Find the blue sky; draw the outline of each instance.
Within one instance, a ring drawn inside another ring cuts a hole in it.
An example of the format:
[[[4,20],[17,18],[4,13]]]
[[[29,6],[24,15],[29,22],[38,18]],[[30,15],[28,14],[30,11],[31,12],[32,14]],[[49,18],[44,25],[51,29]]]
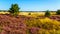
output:
[[[19,10],[24,11],[42,11],[47,10],[51,10],[56,11],[54,10],[60,9],[60,0],[0,0],[0,10],[8,10],[11,6],[11,4],[13,4],[17,3],[21,9]]]

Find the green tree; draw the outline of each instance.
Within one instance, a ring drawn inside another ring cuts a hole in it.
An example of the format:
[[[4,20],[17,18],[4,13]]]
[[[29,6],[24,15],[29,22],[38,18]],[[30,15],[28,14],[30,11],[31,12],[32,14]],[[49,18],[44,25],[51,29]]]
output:
[[[56,14],[59,15],[60,15],[60,10],[57,10]]]
[[[45,16],[48,17],[51,15],[48,9],[45,13]]]
[[[20,13],[19,12],[20,7],[19,9],[18,4],[12,4],[10,9],[9,10],[10,14],[16,16]]]

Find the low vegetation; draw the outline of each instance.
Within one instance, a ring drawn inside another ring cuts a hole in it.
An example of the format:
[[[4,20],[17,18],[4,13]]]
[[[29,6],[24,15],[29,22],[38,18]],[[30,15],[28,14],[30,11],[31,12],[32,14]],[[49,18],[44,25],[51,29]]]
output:
[[[17,17],[16,17],[9,15],[0,15],[0,34],[60,34],[60,22],[59,21],[50,19],[47,17],[43,19],[31,17],[21,15]]]
[[[59,27],[60,23],[60,22],[54,20],[48,19],[50,18],[47,18],[43,19],[34,19],[30,20],[32,19],[27,20],[26,24],[27,22],[26,26],[27,24],[28,27],[29,32],[28,33],[30,32],[30,34],[60,34],[59,31],[60,33],[60,25]],[[53,22],[52,23],[52,21],[53,21]]]
[[[9,14],[0,14],[0,34],[60,34],[60,16],[58,14],[60,14],[60,10],[58,10],[55,15],[51,15],[50,11],[47,10],[45,13],[43,17],[41,14],[33,14],[29,12],[29,13],[27,13],[27,15],[22,15],[21,14],[19,15],[19,7],[18,7],[18,4],[12,4],[10,9],[9,9]],[[17,16],[16,18],[15,16]],[[57,15],[56,15],[57,14]]]

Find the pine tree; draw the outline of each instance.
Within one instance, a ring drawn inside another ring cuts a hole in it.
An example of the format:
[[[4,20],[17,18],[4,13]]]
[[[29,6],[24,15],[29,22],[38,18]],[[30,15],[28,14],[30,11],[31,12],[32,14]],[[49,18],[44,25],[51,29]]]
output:
[[[19,12],[20,7],[19,9],[18,4],[12,4],[10,9],[9,10],[10,14],[16,16],[20,13]]]

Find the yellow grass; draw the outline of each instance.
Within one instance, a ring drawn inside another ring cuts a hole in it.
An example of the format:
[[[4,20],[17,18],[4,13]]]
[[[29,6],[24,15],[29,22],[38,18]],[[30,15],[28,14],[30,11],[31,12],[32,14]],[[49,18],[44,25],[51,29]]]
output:
[[[9,12],[0,12],[0,14],[9,14]]]
[[[31,16],[44,16],[45,14],[45,12],[20,12],[19,15]],[[9,12],[0,12],[0,14],[9,14]],[[50,12],[52,16],[53,15],[57,13],[56,12]],[[27,15],[30,13],[31,13],[31,15]]]

